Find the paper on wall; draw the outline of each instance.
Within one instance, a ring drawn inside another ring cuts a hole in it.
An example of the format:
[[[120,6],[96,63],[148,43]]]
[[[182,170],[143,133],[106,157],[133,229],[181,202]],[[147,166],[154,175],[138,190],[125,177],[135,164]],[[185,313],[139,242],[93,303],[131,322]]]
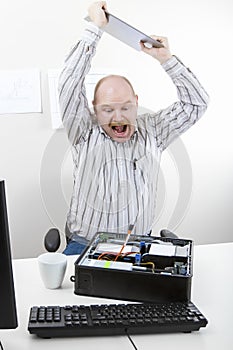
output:
[[[29,113],[41,113],[41,96],[40,75],[40,71],[37,69],[28,69],[26,70],[8,70],[0,71],[0,114],[6,114]]]

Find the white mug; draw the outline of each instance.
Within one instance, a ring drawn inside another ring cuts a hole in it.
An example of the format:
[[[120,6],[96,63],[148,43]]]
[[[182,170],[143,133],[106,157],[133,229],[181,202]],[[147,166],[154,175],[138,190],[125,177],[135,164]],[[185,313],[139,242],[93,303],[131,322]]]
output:
[[[64,254],[60,253],[55,253],[51,252],[49,253],[45,253],[41,254],[38,258],[38,262],[40,274],[46,288],[50,289],[54,289],[59,288],[62,284],[64,277],[67,265],[67,258]]]

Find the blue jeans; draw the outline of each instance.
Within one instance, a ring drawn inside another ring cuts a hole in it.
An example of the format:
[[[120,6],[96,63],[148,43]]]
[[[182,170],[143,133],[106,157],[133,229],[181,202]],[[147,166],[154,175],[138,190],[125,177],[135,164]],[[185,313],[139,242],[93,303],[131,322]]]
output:
[[[67,223],[65,229],[67,241],[67,245],[63,252],[63,254],[68,255],[74,255],[81,254],[82,252],[86,247],[89,243],[89,241],[83,237],[82,237],[75,233],[71,234],[68,228]]]
[[[84,249],[86,248],[87,244],[84,243],[80,243],[73,240],[70,240],[67,244],[66,248],[64,249],[63,254],[68,255],[74,255],[81,254]]]

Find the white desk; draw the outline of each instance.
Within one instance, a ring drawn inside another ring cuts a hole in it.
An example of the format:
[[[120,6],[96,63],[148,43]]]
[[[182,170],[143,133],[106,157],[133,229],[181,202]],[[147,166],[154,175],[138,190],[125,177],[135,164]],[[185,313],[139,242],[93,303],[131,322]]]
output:
[[[139,350],[146,350],[152,348],[161,349],[198,350],[211,350],[220,349],[229,350],[233,348],[233,305],[232,301],[233,295],[233,243],[196,246],[194,250],[194,276],[192,282],[192,300],[206,317],[209,322],[206,328],[201,328],[200,331],[189,334],[180,333],[174,334],[136,335],[131,336]],[[5,350],[31,350],[54,349],[59,350],[65,348],[69,350],[100,350],[104,349],[119,350],[133,350],[133,346],[126,336],[103,337],[89,337],[40,339],[28,333],[27,328],[30,307],[34,305],[52,305],[109,303],[113,300],[79,296],[75,295],[73,283],[68,278],[74,274],[74,262],[76,257],[69,257],[68,268],[62,288],[57,290],[48,290],[44,288],[40,278],[36,259],[14,260],[14,273],[19,326],[16,330],[0,330],[0,337]]]

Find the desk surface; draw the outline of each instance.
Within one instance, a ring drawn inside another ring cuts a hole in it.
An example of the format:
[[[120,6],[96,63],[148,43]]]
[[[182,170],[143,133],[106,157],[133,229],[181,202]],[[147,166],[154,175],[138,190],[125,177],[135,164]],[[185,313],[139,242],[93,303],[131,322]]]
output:
[[[175,347],[180,350],[203,350],[218,349],[231,350],[233,345],[233,308],[232,304],[233,290],[233,243],[218,244],[198,246],[194,247],[194,274],[192,282],[192,300],[209,321],[207,327],[190,334],[179,333],[175,334],[135,335],[131,336],[136,345],[138,350],[147,349],[156,344],[156,349],[167,349]],[[14,274],[19,326],[16,330],[0,330],[0,337],[5,350],[15,350],[19,348],[25,350],[48,349],[54,349],[58,350],[66,348],[78,350],[103,349],[119,350],[134,349],[127,336],[66,338],[60,339],[41,339],[28,334],[27,327],[30,307],[34,305],[54,305],[110,303],[114,300],[79,296],[75,295],[73,283],[69,279],[74,273],[74,263],[76,256],[68,257],[68,266],[62,289],[48,290],[44,288],[40,278],[36,259],[22,259],[13,261]]]

